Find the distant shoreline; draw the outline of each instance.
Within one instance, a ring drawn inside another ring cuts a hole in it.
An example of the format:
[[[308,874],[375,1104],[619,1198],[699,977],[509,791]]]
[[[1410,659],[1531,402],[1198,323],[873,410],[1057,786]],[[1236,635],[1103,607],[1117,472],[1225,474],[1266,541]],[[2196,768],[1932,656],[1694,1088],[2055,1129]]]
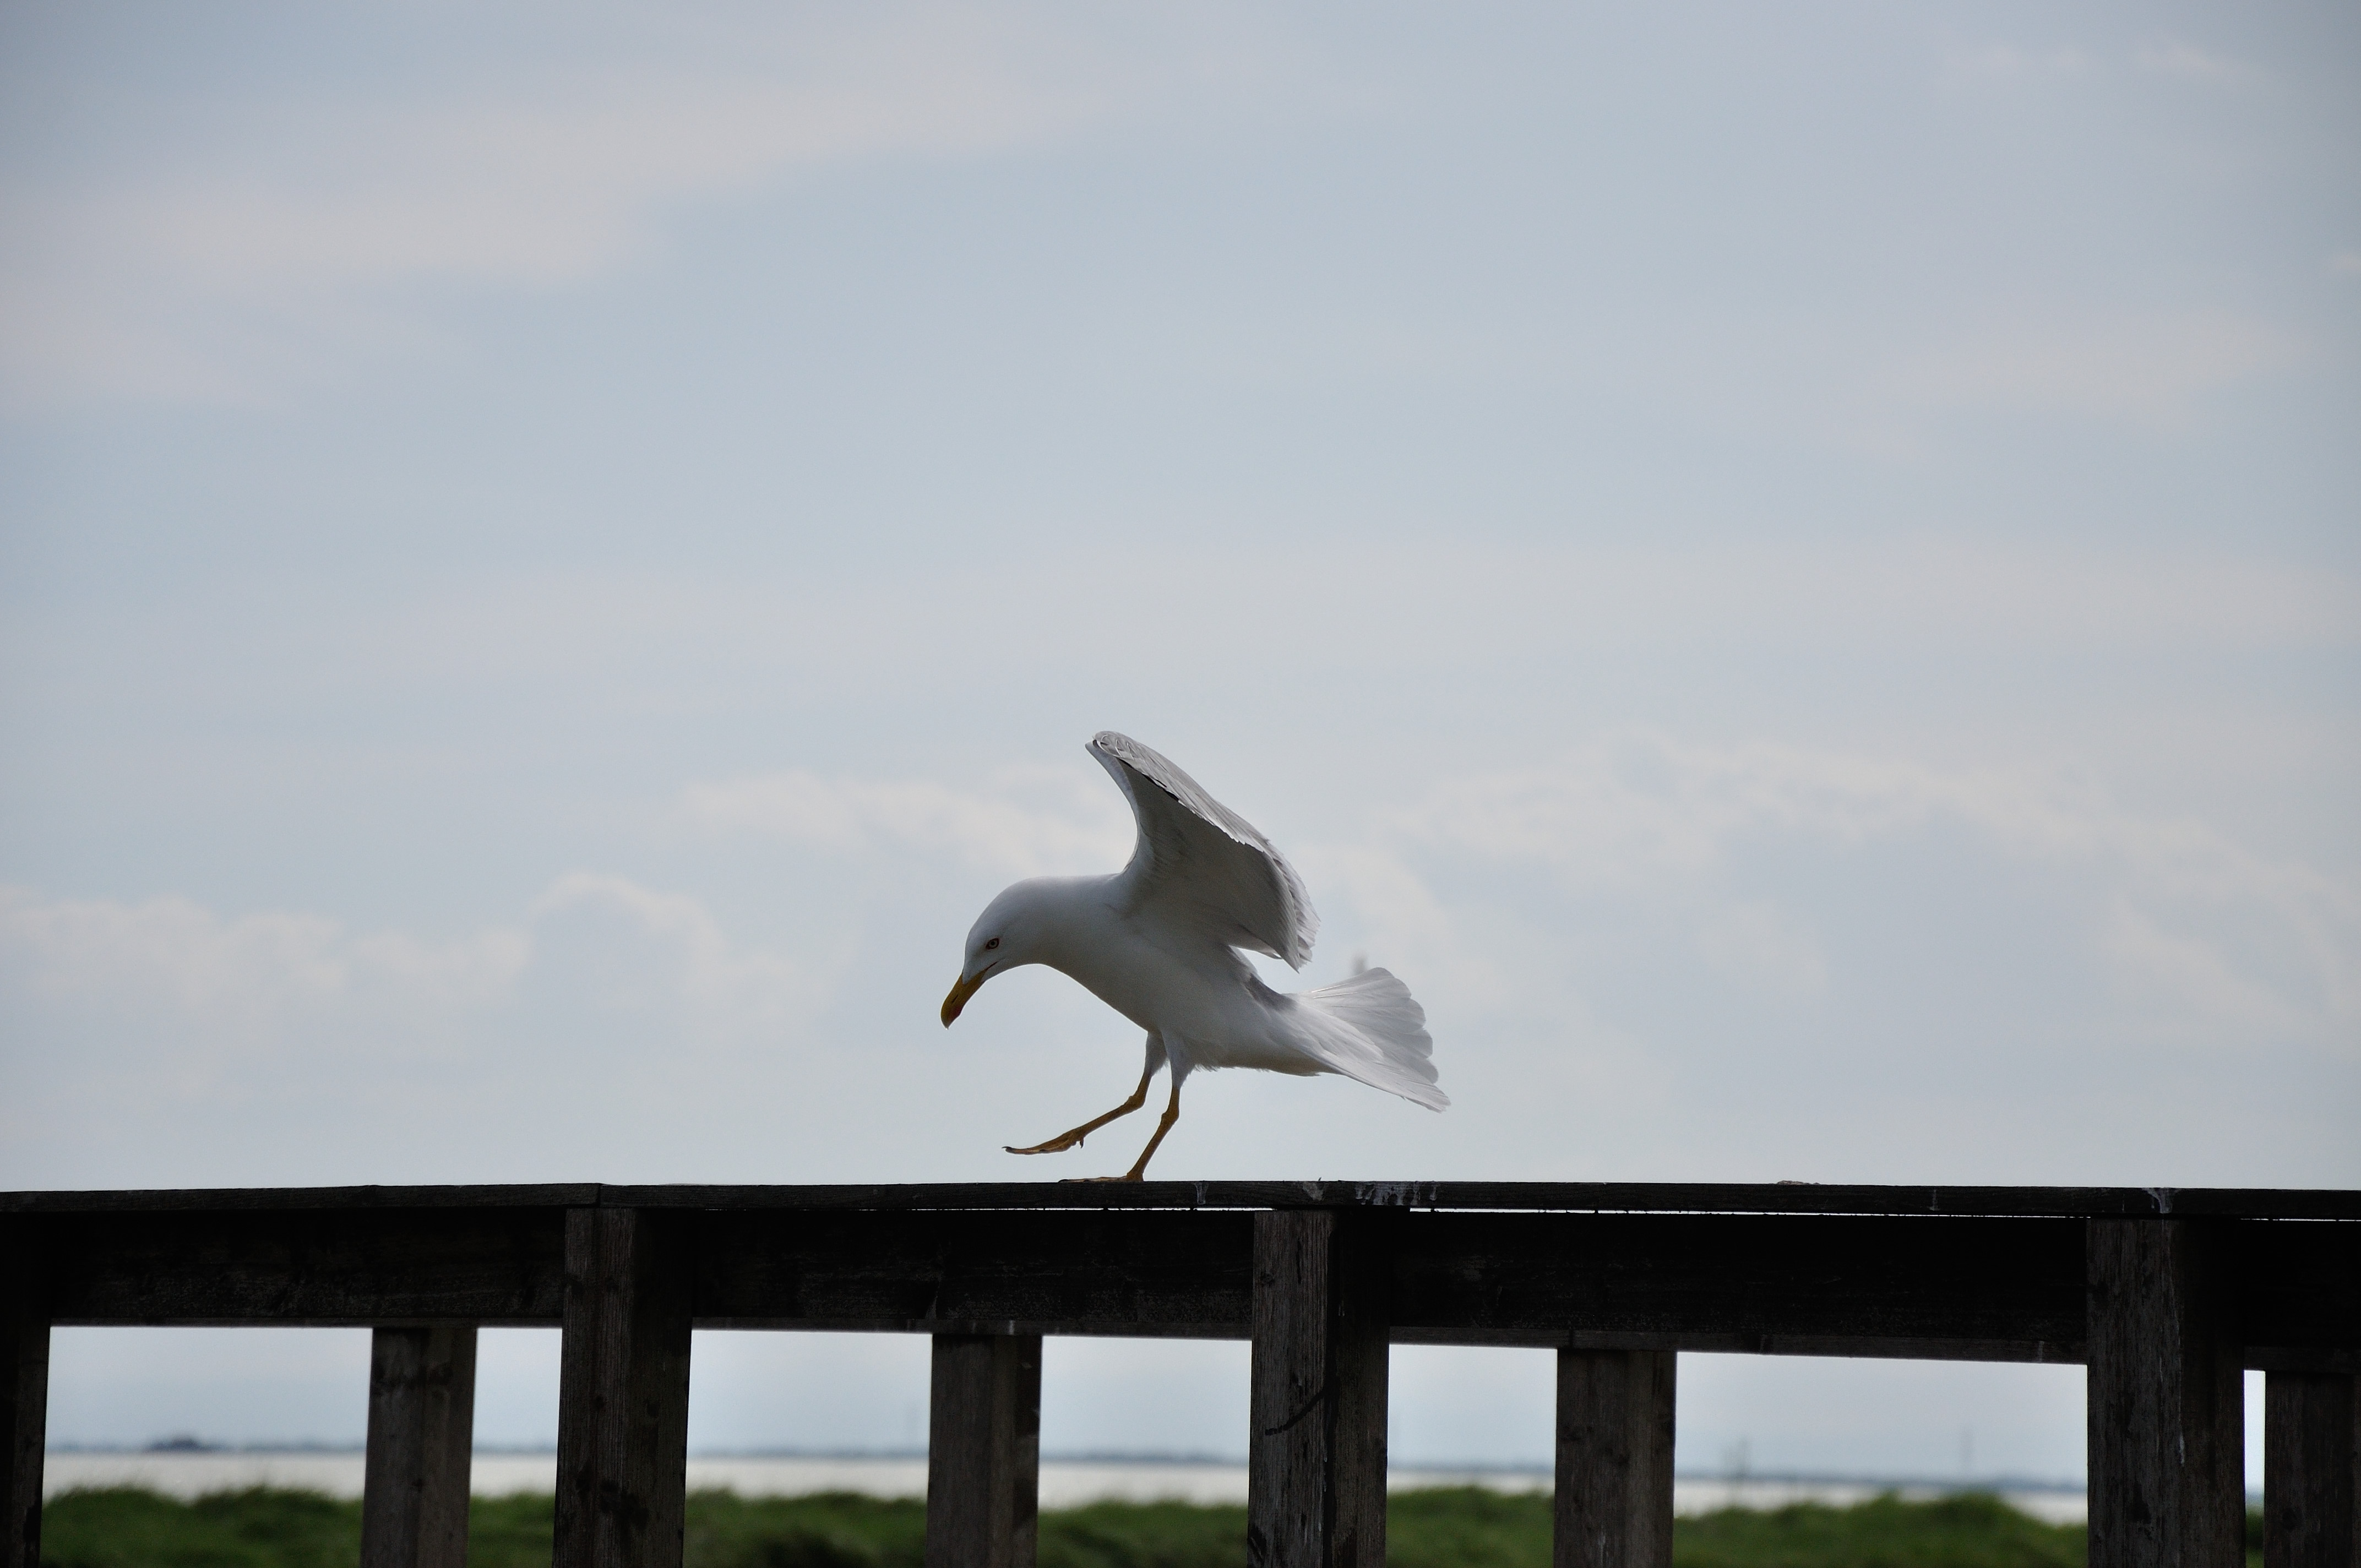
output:
[[[310,1491],[349,1499],[360,1496],[366,1466],[362,1449],[317,1445],[289,1448],[55,1449],[48,1452],[44,1494],[94,1487],[136,1486],[183,1499],[259,1487]],[[1673,1486],[1675,1512],[1694,1516],[1730,1508],[1768,1510],[1803,1502],[1845,1508],[1890,1493],[1916,1502],[1971,1492],[1994,1494],[2018,1511],[2051,1523],[2080,1522],[2088,1513],[2083,1487],[2052,1479],[1917,1477],[1750,1473],[1742,1476],[1680,1473]],[[841,1492],[884,1498],[924,1497],[928,1470],[923,1453],[697,1453],[687,1460],[689,1489],[729,1491],[752,1499]],[[1247,1497],[1246,1466],[1216,1455],[1099,1453],[1044,1456],[1038,1476],[1043,1508],[1071,1508],[1103,1500],[1235,1505]],[[1550,1467],[1498,1464],[1396,1464],[1388,1480],[1395,1492],[1468,1486],[1511,1495],[1547,1493],[1554,1482]],[[483,1449],[475,1455],[469,1485],[478,1497],[551,1493],[555,1486],[556,1453],[545,1449]]]
[[[1751,1469],[1745,1472],[1676,1470],[1675,1480],[1701,1484],[1887,1487],[1898,1490],[1948,1492],[2086,1492],[2084,1479],[2003,1475],[1968,1477]],[[48,1446],[46,1453],[170,1460],[181,1458],[361,1457],[366,1446],[357,1442],[288,1442],[246,1444],[177,1442],[137,1445],[64,1443]],[[851,1464],[921,1464],[928,1457],[925,1448],[844,1448],[764,1447],[700,1449],[689,1453],[690,1461],[802,1461]],[[1198,1452],[1084,1451],[1042,1453],[1042,1464],[1244,1468],[1246,1457]],[[1552,1475],[1548,1462],[1421,1460],[1398,1462],[1389,1467],[1398,1472],[1530,1476]],[[472,1450],[477,1458],[555,1458],[555,1444],[482,1444]]]

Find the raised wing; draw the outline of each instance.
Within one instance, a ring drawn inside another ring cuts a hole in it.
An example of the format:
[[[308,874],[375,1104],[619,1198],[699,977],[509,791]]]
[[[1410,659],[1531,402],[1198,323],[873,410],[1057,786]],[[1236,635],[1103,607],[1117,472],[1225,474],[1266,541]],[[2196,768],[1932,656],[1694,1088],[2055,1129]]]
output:
[[[1188,915],[1226,944],[1269,955],[1300,970],[1311,954],[1319,922],[1300,878],[1278,850],[1251,825],[1213,798],[1187,774],[1158,752],[1117,732],[1095,735],[1089,749],[1130,799],[1138,829],[1137,846],[1124,876],[1133,906],[1162,903]]]

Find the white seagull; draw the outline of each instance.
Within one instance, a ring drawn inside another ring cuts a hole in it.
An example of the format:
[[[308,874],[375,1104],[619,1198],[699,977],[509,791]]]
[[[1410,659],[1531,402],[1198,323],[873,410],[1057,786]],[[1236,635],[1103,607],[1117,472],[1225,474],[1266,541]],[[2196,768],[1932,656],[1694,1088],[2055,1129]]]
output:
[[[1117,732],[1096,735],[1088,747],[1132,804],[1139,836],[1129,865],[1115,875],[1031,879],[1010,885],[990,904],[968,935],[963,970],[940,1009],[947,1028],[990,976],[1037,962],[1064,972],[1147,1032],[1145,1066],[1137,1088],[1115,1109],[1044,1143],[1007,1152],[1028,1155],[1063,1152],[1107,1123],[1140,1108],[1157,1069],[1170,1067],[1170,1100],[1152,1137],[1124,1180],[1137,1180],[1179,1115],[1180,1088],[1193,1068],[1248,1067],[1299,1075],[1335,1072],[1438,1111],[1450,1102],[1436,1084],[1423,1011],[1404,984],[1383,968],[1368,969],[1336,985],[1289,995],[1271,991],[1235,948],[1262,953],[1301,969],[1312,950],[1318,920],[1296,872],[1260,833],[1158,752]]]

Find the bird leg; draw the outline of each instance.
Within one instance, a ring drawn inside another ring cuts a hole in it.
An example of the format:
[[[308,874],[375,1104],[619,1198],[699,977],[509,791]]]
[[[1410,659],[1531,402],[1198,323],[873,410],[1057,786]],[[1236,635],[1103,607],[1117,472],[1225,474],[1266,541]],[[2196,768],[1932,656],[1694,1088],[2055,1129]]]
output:
[[[1157,1130],[1131,1169],[1122,1179],[1132,1181],[1143,1180],[1146,1168],[1159,1146],[1178,1119],[1180,1087],[1180,1078],[1176,1072],[1172,1084],[1170,1103],[1160,1117]]]
[[[1089,1180],[1134,1182],[1143,1180],[1145,1169],[1155,1152],[1179,1117],[1180,1081],[1176,1075],[1168,1106],[1160,1117],[1158,1129],[1129,1172],[1119,1178],[1081,1179]]]
[[[1152,1056],[1137,1086],[1127,1100],[1111,1111],[1082,1125],[1038,1145],[1028,1147],[1005,1146],[1006,1153],[1030,1155],[1060,1152],[1082,1144],[1086,1135],[1110,1122],[1140,1109],[1145,1102],[1146,1091],[1158,1062]]]

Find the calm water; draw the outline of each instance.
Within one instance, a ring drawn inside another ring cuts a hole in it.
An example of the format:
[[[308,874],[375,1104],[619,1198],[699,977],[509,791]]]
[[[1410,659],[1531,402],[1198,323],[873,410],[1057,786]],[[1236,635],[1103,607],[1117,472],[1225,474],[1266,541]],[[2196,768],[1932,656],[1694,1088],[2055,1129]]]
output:
[[[359,1496],[363,1480],[363,1460],[357,1453],[51,1453],[46,1459],[45,1492],[88,1486],[138,1485],[181,1497],[258,1485],[314,1489],[338,1496]],[[926,1486],[926,1463],[919,1459],[702,1457],[687,1464],[690,1488],[727,1487],[746,1496],[788,1496],[839,1489],[884,1497],[922,1497]],[[1158,1462],[1049,1461],[1040,1466],[1040,1501],[1045,1508],[1062,1508],[1104,1498],[1242,1502],[1247,1493],[1244,1465]],[[1797,1500],[1852,1504],[1888,1488],[1874,1485],[1683,1479],[1675,1487],[1675,1510],[1691,1514],[1731,1505],[1767,1508]],[[555,1454],[479,1453],[473,1460],[472,1489],[480,1496],[555,1489]],[[1552,1482],[1547,1472],[1396,1468],[1389,1478],[1394,1488],[1473,1484],[1509,1492],[1547,1492]],[[2051,1521],[2081,1520],[2086,1514],[2085,1496],[2077,1490],[2005,1491],[2015,1507]],[[1931,1489],[1902,1487],[1905,1496],[1937,1496]]]

